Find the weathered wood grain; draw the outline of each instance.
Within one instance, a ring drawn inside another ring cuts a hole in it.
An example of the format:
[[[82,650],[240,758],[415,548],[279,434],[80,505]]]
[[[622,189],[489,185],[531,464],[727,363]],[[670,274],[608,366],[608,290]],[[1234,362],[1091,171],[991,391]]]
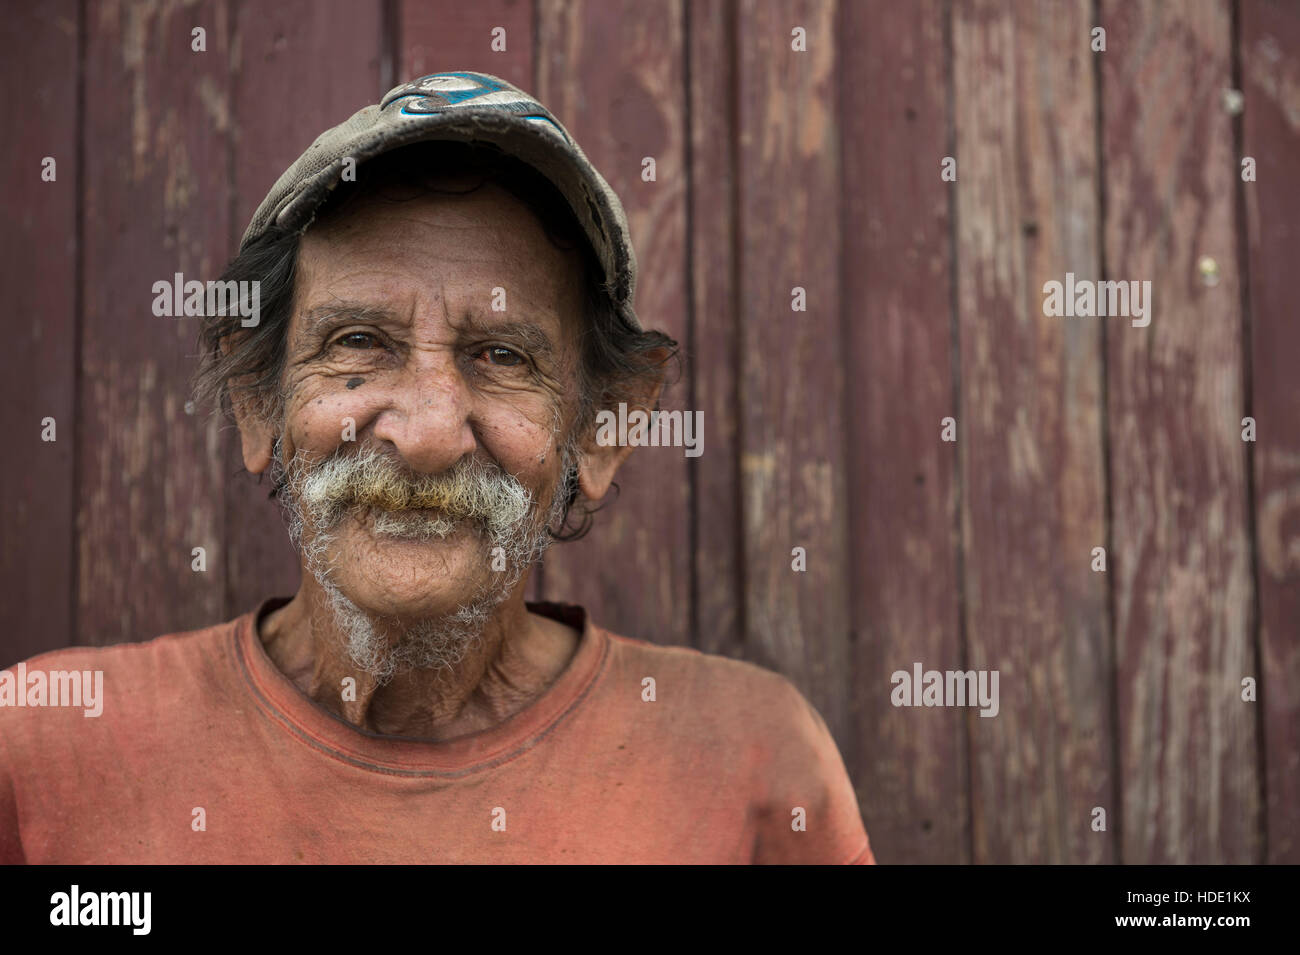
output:
[[[686,346],[690,355],[692,407],[701,411],[705,430],[705,452],[690,463],[692,494],[694,617],[692,627],[697,649],[739,657],[743,655],[740,499],[736,492],[739,478],[737,357],[740,351],[738,338],[736,229],[733,212],[739,156],[732,95],[736,66],[733,42],[733,4],[693,2],[687,6],[690,65],[690,243],[691,317]]]
[[[1300,864],[1300,373],[1300,333],[1289,285],[1300,238],[1300,14],[1300,7],[1292,3],[1246,0],[1241,5],[1241,77],[1244,96],[1243,154],[1256,160],[1256,181],[1240,185],[1246,199],[1251,325],[1252,412],[1257,422],[1257,443],[1253,446],[1261,660],[1260,686],[1267,779],[1267,862]]]
[[[428,73],[462,70],[485,71],[532,93],[535,76],[534,55],[534,4],[529,0],[477,0],[473,3],[431,3],[426,0],[400,0],[398,38],[400,45],[398,84]],[[493,30],[498,27],[505,30],[505,51],[492,50]]]
[[[1240,420],[1243,415],[1241,281],[1235,261],[1237,168],[1231,126],[1222,93],[1231,84],[1230,15],[1220,0],[1163,5],[1104,2],[1100,10],[1108,44],[1101,62],[1107,209],[1104,238],[1108,278],[1152,281],[1153,315],[1146,329],[1107,318],[1108,380],[1114,549],[1109,558],[1115,597],[1119,725],[1123,795],[1122,860],[1137,863],[1248,863],[1262,859],[1255,707],[1241,700],[1241,679],[1258,673],[1249,624],[1252,599],[1245,472]],[[1206,255],[1217,262],[1219,280],[1213,286],[1203,280],[1197,264]]]
[[[964,501],[962,522],[969,668],[999,671],[1000,711],[992,719],[967,710],[971,745],[974,861],[982,863],[1104,862],[1113,860],[1113,838],[1091,828],[1093,806],[1117,815],[1113,800],[1110,659],[1104,574],[1091,570],[1093,548],[1105,546],[1100,319],[1045,316],[1042,285],[1069,273],[1100,279],[1093,66],[1088,46],[1089,5],[1080,0],[1047,7],[958,2],[953,8],[953,63],[956,110],[958,307],[962,401],[959,435]]]
[[[0,407],[0,426],[10,445],[0,474],[0,577],[7,595],[0,610],[0,667],[73,642],[74,575],[73,502],[78,425],[75,402],[78,127],[77,92],[78,4],[68,1],[13,7],[0,22],[0,67],[6,92],[0,114],[8,138],[0,187],[7,224],[0,264],[0,284],[7,296],[6,347],[0,350],[0,374],[6,383],[6,399]],[[42,441],[42,419],[55,418],[55,442]],[[55,159],[55,182],[42,181],[43,159]]]
[[[962,658],[957,553],[956,446],[939,441],[939,420],[957,413],[951,354],[952,249],[949,184],[939,180],[940,158],[949,151],[943,3],[930,2],[876,7],[845,3],[838,35],[843,142],[844,308],[848,402],[847,482],[852,554],[853,672],[852,712],[859,739],[849,765],[877,860],[937,863],[969,862],[969,773],[965,713],[954,709],[896,708],[890,702],[891,674],[921,660],[927,667],[958,668]]]
[[[255,209],[284,170],[324,131],[380,97],[381,0],[292,1],[273,5],[244,3],[238,7],[232,51],[235,212],[227,245],[232,255]],[[270,483],[266,477],[255,478],[244,471],[237,431],[230,424],[223,429],[226,490],[227,580],[226,617],[248,611],[268,596],[293,594],[298,587],[299,567],[275,502],[268,498]]]
[[[80,459],[78,643],[96,644],[146,639],[168,631],[208,625],[220,619],[224,608],[224,468],[217,422],[186,413],[197,320],[153,315],[153,284],[181,272],[187,280],[211,278],[224,261],[229,230],[228,10],[225,3],[107,3],[87,5],[84,207],[83,317],[77,434]],[[194,547],[206,548],[207,572],[191,570]],[[192,29],[206,30],[206,52],[192,51]]]
[[[539,7],[538,73],[537,94],[560,119],[620,197],[626,209],[639,267],[636,309],[644,327],[662,329],[681,343],[686,337],[686,124],[682,12],[680,3],[642,4],[629,1],[605,3],[542,2]],[[596,515],[593,529],[586,539],[554,548],[546,557],[544,579],[547,599],[583,603],[598,622],[618,632],[662,643],[689,644],[691,582],[689,466],[682,447],[638,447],[615,478],[621,489],[616,500]],[[684,381],[667,387],[660,404],[664,410],[687,410]],[[642,181],[643,158],[656,159],[656,181]],[[704,423],[705,454],[709,454],[709,422]]]
[[[739,3],[737,31],[739,177],[737,230],[740,237],[739,304],[739,436],[745,584],[745,657],[789,677],[821,713],[841,750],[853,749],[849,704],[849,560],[840,281],[840,216],[835,36],[836,4],[811,0],[780,5],[752,2]],[[807,311],[792,311],[792,288],[805,288]],[[806,549],[806,571],[792,570],[792,548]],[[806,30],[807,51],[792,50],[792,30]]]

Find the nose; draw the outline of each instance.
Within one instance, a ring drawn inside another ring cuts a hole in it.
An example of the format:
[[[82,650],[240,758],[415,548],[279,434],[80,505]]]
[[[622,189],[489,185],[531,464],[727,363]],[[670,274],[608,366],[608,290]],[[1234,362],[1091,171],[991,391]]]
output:
[[[431,368],[427,363],[418,369],[413,369],[393,388],[388,405],[377,415],[373,427],[374,437],[395,449],[411,470],[424,473],[442,473],[476,450],[477,440],[472,425],[472,397],[466,384],[454,367]]]

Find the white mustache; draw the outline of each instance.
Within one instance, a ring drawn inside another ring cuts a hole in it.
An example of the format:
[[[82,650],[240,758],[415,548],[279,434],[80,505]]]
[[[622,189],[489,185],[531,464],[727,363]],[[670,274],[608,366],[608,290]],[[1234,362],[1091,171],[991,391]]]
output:
[[[527,519],[535,502],[528,489],[498,466],[475,458],[464,459],[442,474],[411,474],[387,456],[369,448],[353,454],[337,455],[289,479],[295,494],[320,530],[336,523],[350,507],[363,507],[376,509],[376,530],[393,532],[416,531],[416,536],[446,536],[458,522],[467,520],[479,523],[491,533],[501,533]],[[437,510],[437,516],[401,513],[415,510]]]

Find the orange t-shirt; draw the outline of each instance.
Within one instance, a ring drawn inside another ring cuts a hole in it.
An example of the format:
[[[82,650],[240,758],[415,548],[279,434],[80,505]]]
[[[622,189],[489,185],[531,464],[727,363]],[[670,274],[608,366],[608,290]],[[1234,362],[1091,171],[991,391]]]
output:
[[[824,721],[787,679],[746,662],[616,636],[592,624],[579,606],[532,604],[530,608],[579,628],[582,640],[567,668],[538,700],[492,729],[444,742],[365,734],[312,702],[272,664],[256,634],[255,620],[286,602],[278,598],[226,624],[142,643],[54,651],[24,663],[30,701],[54,702],[54,677],[34,678],[33,672],[102,671],[102,713],[88,717],[86,706],[19,706],[0,680],[0,863],[874,863],[853,788]],[[655,700],[643,701],[643,678],[654,677]],[[33,682],[48,684],[40,697],[31,695]],[[74,701],[64,680],[61,699]]]

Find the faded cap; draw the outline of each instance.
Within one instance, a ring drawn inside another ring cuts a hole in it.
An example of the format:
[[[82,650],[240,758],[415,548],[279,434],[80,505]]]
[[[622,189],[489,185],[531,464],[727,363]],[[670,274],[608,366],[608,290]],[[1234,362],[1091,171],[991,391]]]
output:
[[[293,232],[305,230],[330,192],[339,184],[348,158],[357,166],[384,153],[414,143],[438,140],[490,143],[536,169],[558,188],[582,227],[603,270],[605,284],[620,315],[635,329],[641,328],[633,308],[637,265],[621,201],[557,119],[537,100],[502,79],[483,73],[459,71],[426,75],[390,90],[377,105],[368,105],[342,123],[324,132],[282,175],[259,206],[241,241],[241,251],[274,225]]]

